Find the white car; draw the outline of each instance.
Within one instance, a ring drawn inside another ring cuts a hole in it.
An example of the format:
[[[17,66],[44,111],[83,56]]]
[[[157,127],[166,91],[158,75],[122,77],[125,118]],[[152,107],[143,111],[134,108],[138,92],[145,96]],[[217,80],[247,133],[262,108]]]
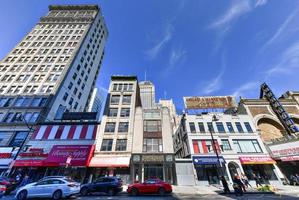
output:
[[[18,190],[15,196],[17,200],[24,200],[28,198],[51,198],[55,200],[61,199],[62,198],[66,198],[76,194],[79,194],[80,190],[80,184],[68,178],[50,178],[48,179],[43,179],[37,182],[33,183],[31,183],[20,188]]]

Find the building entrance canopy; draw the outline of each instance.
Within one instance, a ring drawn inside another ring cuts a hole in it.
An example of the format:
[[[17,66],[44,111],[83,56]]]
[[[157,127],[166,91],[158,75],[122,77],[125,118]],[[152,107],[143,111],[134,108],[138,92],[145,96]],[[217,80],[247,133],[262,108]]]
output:
[[[90,162],[89,165],[89,167],[105,167],[109,168],[122,167],[129,167],[130,163],[130,156],[112,156],[108,157],[102,156],[98,156],[100,157],[93,157]]]
[[[218,164],[218,158],[215,156],[193,156],[192,158],[194,166],[195,165],[207,165]],[[225,158],[224,160],[223,156],[219,156],[219,160],[223,165],[225,162]]]
[[[246,157],[239,157],[241,164],[274,164],[276,163],[275,160],[274,160],[269,156],[250,156]]]

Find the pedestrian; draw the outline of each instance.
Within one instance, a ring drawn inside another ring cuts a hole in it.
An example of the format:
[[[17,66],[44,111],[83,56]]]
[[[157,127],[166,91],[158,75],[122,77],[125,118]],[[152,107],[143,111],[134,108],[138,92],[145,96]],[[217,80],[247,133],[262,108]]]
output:
[[[228,184],[224,176],[221,176],[220,180],[221,180],[223,186],[224,192],[225,194],[230,193],[230,188],[229,190]]]
[[[299,185],[299,176],[296,172],[295,176],[296,184]]]
[[[261,186],[262,186],[260,179],[259,175],[258,177],[255,173],[252,174],[254,181],[255,179],[256,185],[256,187]]]
[[[249,184],[250,187],[252,187],[250,183],[249,182],[248,177],[243,173],[241,173],[241,179],[247,189]]]
[[[240,175],[235,174],[234,177],[233,182],[233,186],[236,196],[242,196],[243,194],[243,185],[244,185],[241,180],[239,176]]]
[[[21,187],[27,185],[29,182],[30,184],[29,176],[27,175],[26,174],[19,186]]]

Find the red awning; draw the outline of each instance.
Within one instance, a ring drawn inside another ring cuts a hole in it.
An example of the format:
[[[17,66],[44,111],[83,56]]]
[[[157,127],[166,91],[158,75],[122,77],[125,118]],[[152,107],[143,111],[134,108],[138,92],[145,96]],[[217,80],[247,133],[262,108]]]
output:
[[[89,167],[129,167],[130,161],[130,157],[128,156],[118,156],[112,157],[114,156],[107,157],[101,156],[103,157],[93,157],[90,162],[89,165]]]
[[[45,166],[44,164],[44,160],[36,160],[33,159],[29,160],[16,160],[14,164],[14,167],[34,167],[41,166]]]
[[[242,165],[243,164],[274,164],[277,162],[274,160],[269,156],[249,156],[247,157],[241,157],[239,158]]]

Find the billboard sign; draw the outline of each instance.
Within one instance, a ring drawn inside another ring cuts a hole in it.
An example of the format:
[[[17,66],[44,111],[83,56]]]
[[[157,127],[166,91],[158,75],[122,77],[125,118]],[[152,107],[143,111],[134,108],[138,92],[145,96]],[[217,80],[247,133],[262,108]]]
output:
[[[260,98],[265,97],[269,102],[273,110],[277,115],[281,122],[288,132],[289,133],[294,133],[299,131],[298,127],[294,124],[293,120],[290,118],[289,114],[285,111],[283,107],[275,96],[274,94],[266,83],[263,83],[261,86],[261,93]]]
[[[229,108],[236,107],[235,101],[233,96],[207,96],[205,97],[184,97],[184,102],[186,110],[187,109],[211,109],[216,108],[214,109],[223,108]]]

